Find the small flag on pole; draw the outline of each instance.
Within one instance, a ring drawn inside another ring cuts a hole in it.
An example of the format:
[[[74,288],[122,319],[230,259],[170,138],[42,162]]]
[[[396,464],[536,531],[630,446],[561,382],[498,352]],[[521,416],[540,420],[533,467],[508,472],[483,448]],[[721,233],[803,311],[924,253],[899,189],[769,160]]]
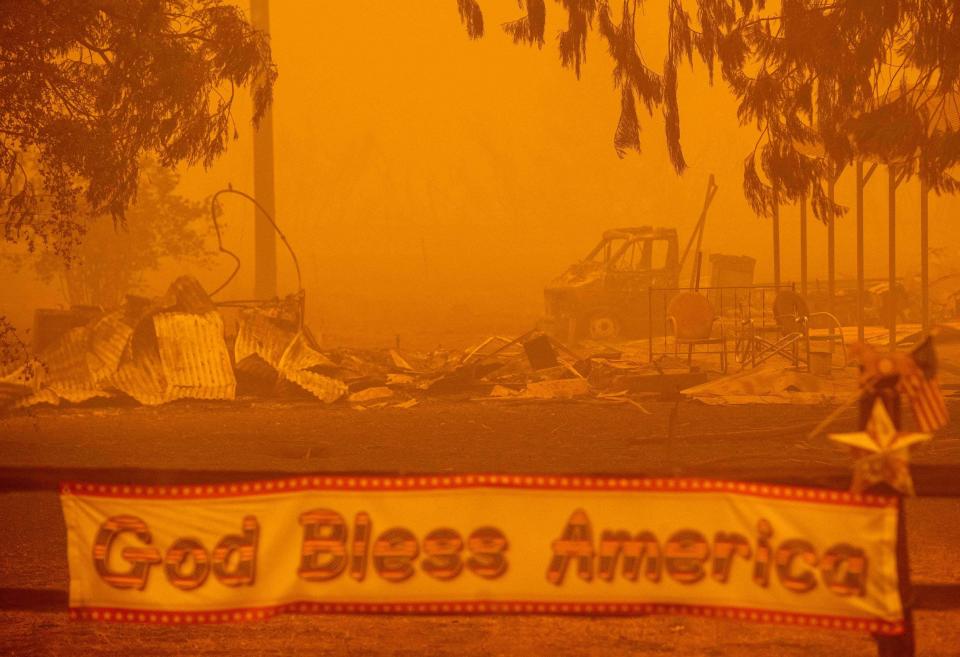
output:
[[[945,402],[937,377],[937,359],[931,336],[927,336],[923,341],[910,355],[910,361],[901,374],[899,384],[902,393],[907,396],[920,430],[924,432],[933,432],[945,426],[949,419]]]

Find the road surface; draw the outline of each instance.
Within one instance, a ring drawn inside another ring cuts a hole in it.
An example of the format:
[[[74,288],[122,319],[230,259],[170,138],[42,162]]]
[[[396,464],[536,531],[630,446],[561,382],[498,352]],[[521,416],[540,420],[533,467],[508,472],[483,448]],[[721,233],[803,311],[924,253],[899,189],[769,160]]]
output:
[[[664,474],[769,473],[776,479],[789,472],[837,478],[848,472],[849,456],[822,438],[808,440],[805,433],[830,410],[822,407],[784,406],[711,407],[695,403],[643,402],[645,411],[633,406],[582,402],[543,403],[426,401],[413,408],[359,410],[304,401],[241,400],[229,403],[184,402],[157,408],[110,405],[40,410],[0,420],[0,464],[8,476],[22,468],[126,468],[172,470],[234,470],[256,472],[502,472]],[[68,581],[63,523],[55,493],[43,491],[0,492],[0,655],[215,655],[233,653],[268,655],[566,655],[608,657],[675,654],[695,657],[876,655],[871,637],[846,632],[814,631],[684,617],[598,618],[533,616],[494,617],[286,616],[261,623],[179,628],[70,622],[63,607]],[[960,537],[960,499],[923,498],[910,501],[907,510],[914,582],[960,583],[960,563],[955,556]],[[933,657],[960,656],[960,610],[922,610],[917,613],[918,654]],[[917,456],[918,463],[960,472],[960,423],[955,423]],[[856,415],[848,411],[833,429],[853,429]]]

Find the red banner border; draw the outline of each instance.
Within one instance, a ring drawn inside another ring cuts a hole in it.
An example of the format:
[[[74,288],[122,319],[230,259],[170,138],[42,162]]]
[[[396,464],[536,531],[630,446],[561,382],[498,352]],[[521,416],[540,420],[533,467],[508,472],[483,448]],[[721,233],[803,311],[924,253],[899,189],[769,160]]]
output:
[[[864,632],[887,635],[903,634],[903,621],[889,622],[869,619],[734,607],[649,603],[579,603],[471,601],[467,602],[402,602],[380,603],[294,602],[278,605],[210,611],[168,611],[72,606],[69,613],[71,619],[84,621],[121,622],[161,625],[193,625],[266,620],[278,615],[290,613],[311,614],[391,614],[444,615],[524,614],[630,616],[661,614],[685,615],[726,620],[738,620],[768,624]]]
[[[897,497],[784,485],[696,478],[652,478],[555,475],[456,474],[451,475],[370,476],[366,475],[306,475],[276,479],[217,484],[175,485],[102,484],[78,482],[61,482],[59,493],[95,497],[174,500],[232,498],[309,491],[412,491],[481,488],[495,488],[541,490],[636,491],[652,492],[723,493],[805,502],[873,507],[898,507]]]

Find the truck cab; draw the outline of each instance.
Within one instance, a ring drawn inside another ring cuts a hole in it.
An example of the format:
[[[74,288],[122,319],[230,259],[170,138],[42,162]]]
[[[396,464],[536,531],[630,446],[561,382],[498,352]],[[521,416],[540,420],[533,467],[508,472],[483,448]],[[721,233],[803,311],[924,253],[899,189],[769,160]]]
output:
[[[545,288],[547,323],[558,336],[571,340],[587,337],[597,340],[609,340],[621,337],[638,337],[647,333],[650,299],[649,288],[678,288],[680,272],[677,231],[672,228],[657,228],[646,226],[605,230],[599,243],[579,262],[572,265]]]

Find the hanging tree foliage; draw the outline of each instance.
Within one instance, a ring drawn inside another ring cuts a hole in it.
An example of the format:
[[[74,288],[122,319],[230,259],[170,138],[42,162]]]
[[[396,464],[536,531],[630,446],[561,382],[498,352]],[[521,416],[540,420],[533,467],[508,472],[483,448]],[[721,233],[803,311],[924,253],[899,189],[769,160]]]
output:
[[[896,164],[907,175],[919,174],[935,192],[960,192],[960,182],[950,173],[960,160],[960,4],[953,0],[741,0],[667,0],[666,57],[657,71],[645,62],[635,30],[641,7],[638,0],[556,0],[568,26],[556,36],[561,64],[580,76],[591,31],[605,42],[614,66],[613,84],[622,101],[613,144],[621,158],[629,150],[640,151],[639,100],[650,111],[662,111],[670,160],[679,174],[687,167],[682,148],[677,71],[684,61],[701,63],[712,84],[717,74],[736,96],[740,124],[755,124],[760,138],[744,159],[743,188],[756,213],[771,216],[774,204],[808,195],[816,215],[823,220],[842,211],[827,198],[827,182],[858,157]],[[545,39],[544,0],[521,0],[527,15],[503,26],[515,42],[542,45]],[[458,0],[461,16],[472,39],[483,35],[483,15],[477,0]]]
[[[0,0],[0,219],[6,241],[26,243],[31,250],[42,245],[68,259],[83,235],[86,215],[110,214],[119,222],[136,195],[143,156],[150,154],[163,166],[211,164],[237,135],[231,114],[236,89],[249,86],[253,97],[253,120],[256,125],[270,103],[276,74],[267,36],[252,28],[240,9],[222,0]]]
[[[140,163],[141,172],[136,201],[126,211],[125,227],[116,227],[109,216],[91,217],[85,222],[85,238],[73,251],[69,262],[50,251],[6,258],[15,267],[31,270],[44,284],[56,283],[66,301],[72,306],[92,306],[108,309],[120,307],[127,295],[144,292],[147,284],[146,275],[159,270],[165,262],[203,266],[211,254],[204,245],[210,229],[207,205],[177,194],[179,176],[173,171],[161,166],[151,157]]]

